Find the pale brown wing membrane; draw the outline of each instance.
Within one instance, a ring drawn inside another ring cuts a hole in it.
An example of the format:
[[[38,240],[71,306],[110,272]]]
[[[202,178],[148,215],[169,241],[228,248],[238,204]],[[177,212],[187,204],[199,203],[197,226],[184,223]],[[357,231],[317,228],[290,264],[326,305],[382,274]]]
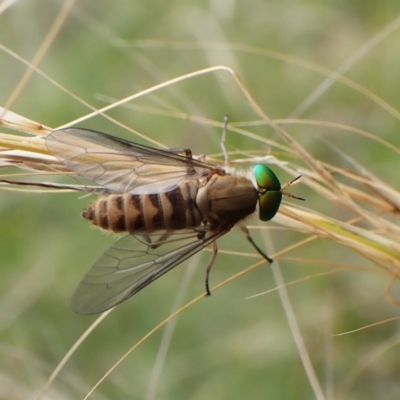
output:
[[[74,128],[53,131],[46,139],[46,145],[50,153],[79,175],[92,181],[106,188],[112,193],[146,194],[171,190],[175,186],[185,180],[195,180],[209,175],[217,168],[194,159],[190,158],[167,151],[155,149],[121,139],[96,131]]]
[[[97,186],[78,185],[68,184],[60,184],[49,182],[38,182],[30,181],[28,182],[11,180],[7,179],[0,179],[0,183],[5,183],[10,185],[34,187],[38,187],[50,189],[57,189],[69,191],[69,190],[78,191],[90,192],[96,194],[103,195],[109,193],[103,187]]]
[[[225,234],[227,230],[216,231],[206,230],[202,232],[192,230],[181,232],[175,232],[169,235],[167,239],[163,239],[157,243],[164,234],[153,235],[129,235],[120,239],[109,248],[90,269],[77,288],[72,298],[71,306],[74,311],[83,314],[93,314],[102,312],[117,305],[126,300],[164,274],[211,243],[218,238]],[[148,240],[152,240],[151,245]]]
[[[46,145],[50,153],[78,175],[94,182],[109,193],[123,194],[128,193],[136,195],[158,194],[180,188],[179,184],[185,181],[201,181],[214,174],[225,175],[224,171],[218,168],[193,159],[190,151],[184,151],[185,156],[173,151],[155,149],[121,139],[99,132],[88,130],[71,128],[52,132],[46,139]],[[204,225],[197,228],[168,232],[164,228],[155,234],[144,233],[125,236],[108,249],[91,268],[74,293],[71,304],[73,310],[82,314],[93,314],[102,312],[126,300],[155,280],[223,235],[230,230],[216,226]]]

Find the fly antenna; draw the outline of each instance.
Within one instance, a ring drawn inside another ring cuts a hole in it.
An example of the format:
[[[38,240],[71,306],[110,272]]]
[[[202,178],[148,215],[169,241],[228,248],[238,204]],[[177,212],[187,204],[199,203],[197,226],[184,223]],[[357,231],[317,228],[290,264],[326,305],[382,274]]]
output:
[[[281,190],[282,195],[283,195],[299,200],[305,201],[305,199],[300,197],[296,196],[286,190],[288,189],[302,177],[302,175],[297,176],[297,177],[286,183],[282,186],[280,192]]]

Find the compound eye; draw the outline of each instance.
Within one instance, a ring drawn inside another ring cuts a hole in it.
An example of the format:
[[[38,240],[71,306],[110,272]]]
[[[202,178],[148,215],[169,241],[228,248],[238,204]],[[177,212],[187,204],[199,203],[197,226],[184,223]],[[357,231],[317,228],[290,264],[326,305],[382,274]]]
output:
[[[264,189],[267,191],[272,190],[276,191],[280,191],[281,185],[278,179],[275,174],[271,169],[266,166],[262,165],[255,165],[253,170],[257,184],[260,188]]]
[[[264,221],[268,221],[272,219],[277,213],[281,203],[282,197],[282,193],[279,191],[270,191],[261,195],[259,201],[259,216],[260,220]]]
[[[258,187],[264,191],[261,195],[259,199],[259,216],[260,220],[265,221],[271,220],[276,214],[280,206],[282,198],[281,187],[279,180],[271,169],[265,166],[261,165],[256,165],[253,169]]]

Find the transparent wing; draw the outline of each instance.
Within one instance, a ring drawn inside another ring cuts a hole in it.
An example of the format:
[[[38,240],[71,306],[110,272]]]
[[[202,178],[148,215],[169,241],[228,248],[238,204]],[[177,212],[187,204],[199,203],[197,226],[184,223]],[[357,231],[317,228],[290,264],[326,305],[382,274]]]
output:
[[[120,239],[103,254],[91,268],[78,286],[71,300],[71,307],[73,311],[82,314],[96,314],[113,307],[126,300],[158,278],[185,260],[190,257],[227,232],[228,230],[214,231],[210,230],[201,232],[199,238],[199,231],[172,232],[166,239],[163,235],[129,235]]]
[[[70,169],[74,171],[81,176],[90,180],[106,188],[112,193],[123,193],[146,194],[169,191],[184,180],[193,180],[208,176],[217,168],[194,159],[163,150],[156,149],[124,140],[96,131],[74,128],[53,131],[46,139],[46,145],[50,153]]]

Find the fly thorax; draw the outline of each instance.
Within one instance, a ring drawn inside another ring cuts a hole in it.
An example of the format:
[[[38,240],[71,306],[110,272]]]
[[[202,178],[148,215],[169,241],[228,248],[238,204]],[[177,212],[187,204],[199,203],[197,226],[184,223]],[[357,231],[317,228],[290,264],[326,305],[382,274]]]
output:
[[[255,211],[258,199],[258,192],[250,180],[242,176],[222,175],[224,176],[214,175],[205,186],[200,188],[196,200],[197,205],[204,218],[219,224],[228,225],[232,225],[250,215]]]

